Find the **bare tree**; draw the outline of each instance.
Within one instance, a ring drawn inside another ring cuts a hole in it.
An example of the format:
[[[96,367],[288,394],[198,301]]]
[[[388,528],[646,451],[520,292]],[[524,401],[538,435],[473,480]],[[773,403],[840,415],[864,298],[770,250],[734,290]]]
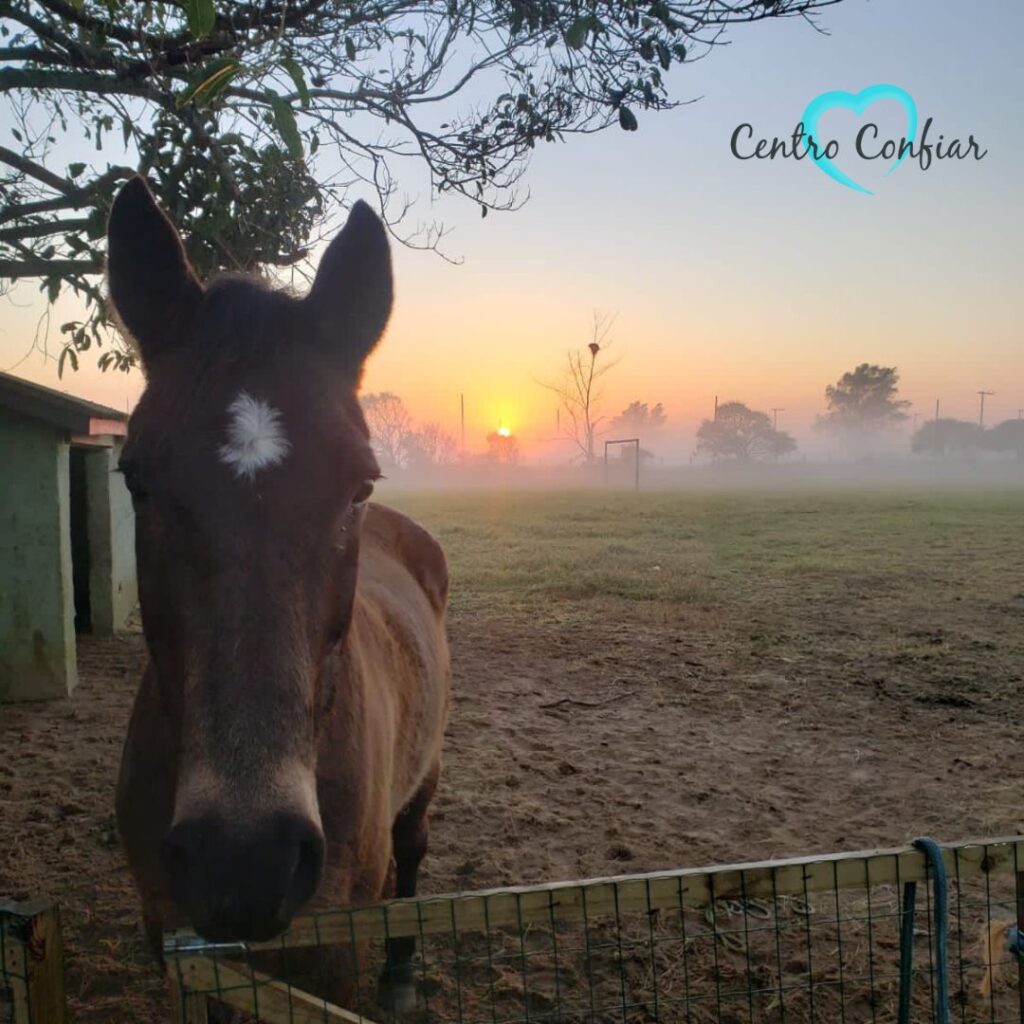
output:
[[[418,431],[407,436],[405,457],[410,467],[425,467],[452,465],[458,459],[458,444],[454,436],[446,431],[438,423],[427,423]]]
[[[371,434],[371,440],[381,460],[385,465],[397,468],[405,465],[409,449],[409,441],[412,434],[412,418],[400,397],[390,392],[364,394],[360,399]]]
[[[571,441],[585,464],[590,466],[595,460],[595,444],[604,416],[599,414],[601,397],[600,382],[619,360],[608,360],[607,351],[610,346],[615,316],[594,311],[591,339],[586,348],[567,351],[563,378],[555,383],[539,382],[558,397],[560,409],[559,422],[561,439]]]

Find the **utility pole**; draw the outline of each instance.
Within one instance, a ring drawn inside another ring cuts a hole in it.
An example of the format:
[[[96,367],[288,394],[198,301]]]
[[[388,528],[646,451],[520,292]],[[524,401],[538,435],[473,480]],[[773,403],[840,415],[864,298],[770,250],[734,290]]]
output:
[[[939,417],[940,401],[937,397],[935,405],[935,420],[938,421]]]
[[[777,414],[787,410],[783,407],[773,407],[771,411],[773,415],[773,430],[777,430]]]
[[[717,421],[718,407],[718,396],[716,395],[714,399],[714,420]]]
[[[464,393],[460,393],[460,412],[461,434],[461,449],[464,456],[465,453],[465,408]]]
[[[980,398],[979,425],[984,426],[984,415],[985,397],[995,395],[994,391],[979,390],[977,393]]]

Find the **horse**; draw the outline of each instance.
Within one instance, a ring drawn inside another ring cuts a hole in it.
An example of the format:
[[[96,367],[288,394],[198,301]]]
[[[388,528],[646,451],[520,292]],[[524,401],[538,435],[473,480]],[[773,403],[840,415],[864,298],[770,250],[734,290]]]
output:
[[[414,893],[428,835],[428,809],[438,782],[451,683],[445,621],[449,581],[444,551],[429,533],[410,519],[369,499],[380,473],[357,397],[364,362],[385,329],[394,296],[387,229],[367,204],[358,201],[323,256],[308,294],[300,298],[246,275],[223,274],[200,283],[173,223],[160,211],[144,178],[134,177],[116,195],[108,220],[107,284],[111,303],[145,370],[146,388],[133,412],[119,465],[134,505],[140,610],[148,658],[130,717],[116,792],[116,820],[141,903],[144,930],[159,959],[164,929],[188,926],[212,942],[264,942],[284,932],[300,909],[341,908]],[[390,941],[382,981],[396,1005],[414,1000],[411,939]],[[309,972],[328,981],[322,996],[342,1003],[352,983],[320,960]]]

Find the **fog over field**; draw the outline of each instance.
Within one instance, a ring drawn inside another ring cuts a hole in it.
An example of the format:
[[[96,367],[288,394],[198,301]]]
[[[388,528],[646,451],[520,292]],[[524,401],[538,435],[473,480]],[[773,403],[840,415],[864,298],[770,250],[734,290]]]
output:
[[[827,462],[796,459],[776,464],[752,464],[696,463],[692,464],[646,463],[641,467],[640,492],[684,491],[755,490],[782,492],[881,490],[886,491],[919,490],[937,493],[997,489],[1024,490],[1024,464],[1014,459],[999,458],[939,460],[908,458],[887,458]],[[606,473],[603,462],[591,467],[552,465],[491,466],[485,465],[432,467],[385,473],[385,479],[378,484],[377,497],[386,502],[390,496],[412,492],[480,490],[539,492],[573,490],[620,492],[636,489],[635,468],[630,461],[612,458]]]

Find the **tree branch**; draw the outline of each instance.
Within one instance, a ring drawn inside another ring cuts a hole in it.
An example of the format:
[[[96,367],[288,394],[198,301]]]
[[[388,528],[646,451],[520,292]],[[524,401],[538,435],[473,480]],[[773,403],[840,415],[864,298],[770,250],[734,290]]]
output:
[[[64,179],[29,159],[0,145],[0,161],[45,184],[66,196],[71,194],[76,190]]]
[[[11,241],[27,238],[48,237],[56,234],[69,233],[85,230],[90,223],[86,217],[61,221],[45,221],[34,224],[26,224],[10,228],[0,229],[0,242]]]
[[[127,80],[115,76],[99,75],[85,71],[60,72],[33,68],[0,68],[0,92],[21,89],[37,91],[51,90],[65,92],[132,96],[146,99],[165,105],[169,104],[169,97],[147,81]]]
[[[14,279],[29,278],[42,278],[71,275],[93,275],[103,271],[103,261],[100,257],[93,260],[47,260],[40,258],[26,258],[20,260],[0,259],[0,278]]]

